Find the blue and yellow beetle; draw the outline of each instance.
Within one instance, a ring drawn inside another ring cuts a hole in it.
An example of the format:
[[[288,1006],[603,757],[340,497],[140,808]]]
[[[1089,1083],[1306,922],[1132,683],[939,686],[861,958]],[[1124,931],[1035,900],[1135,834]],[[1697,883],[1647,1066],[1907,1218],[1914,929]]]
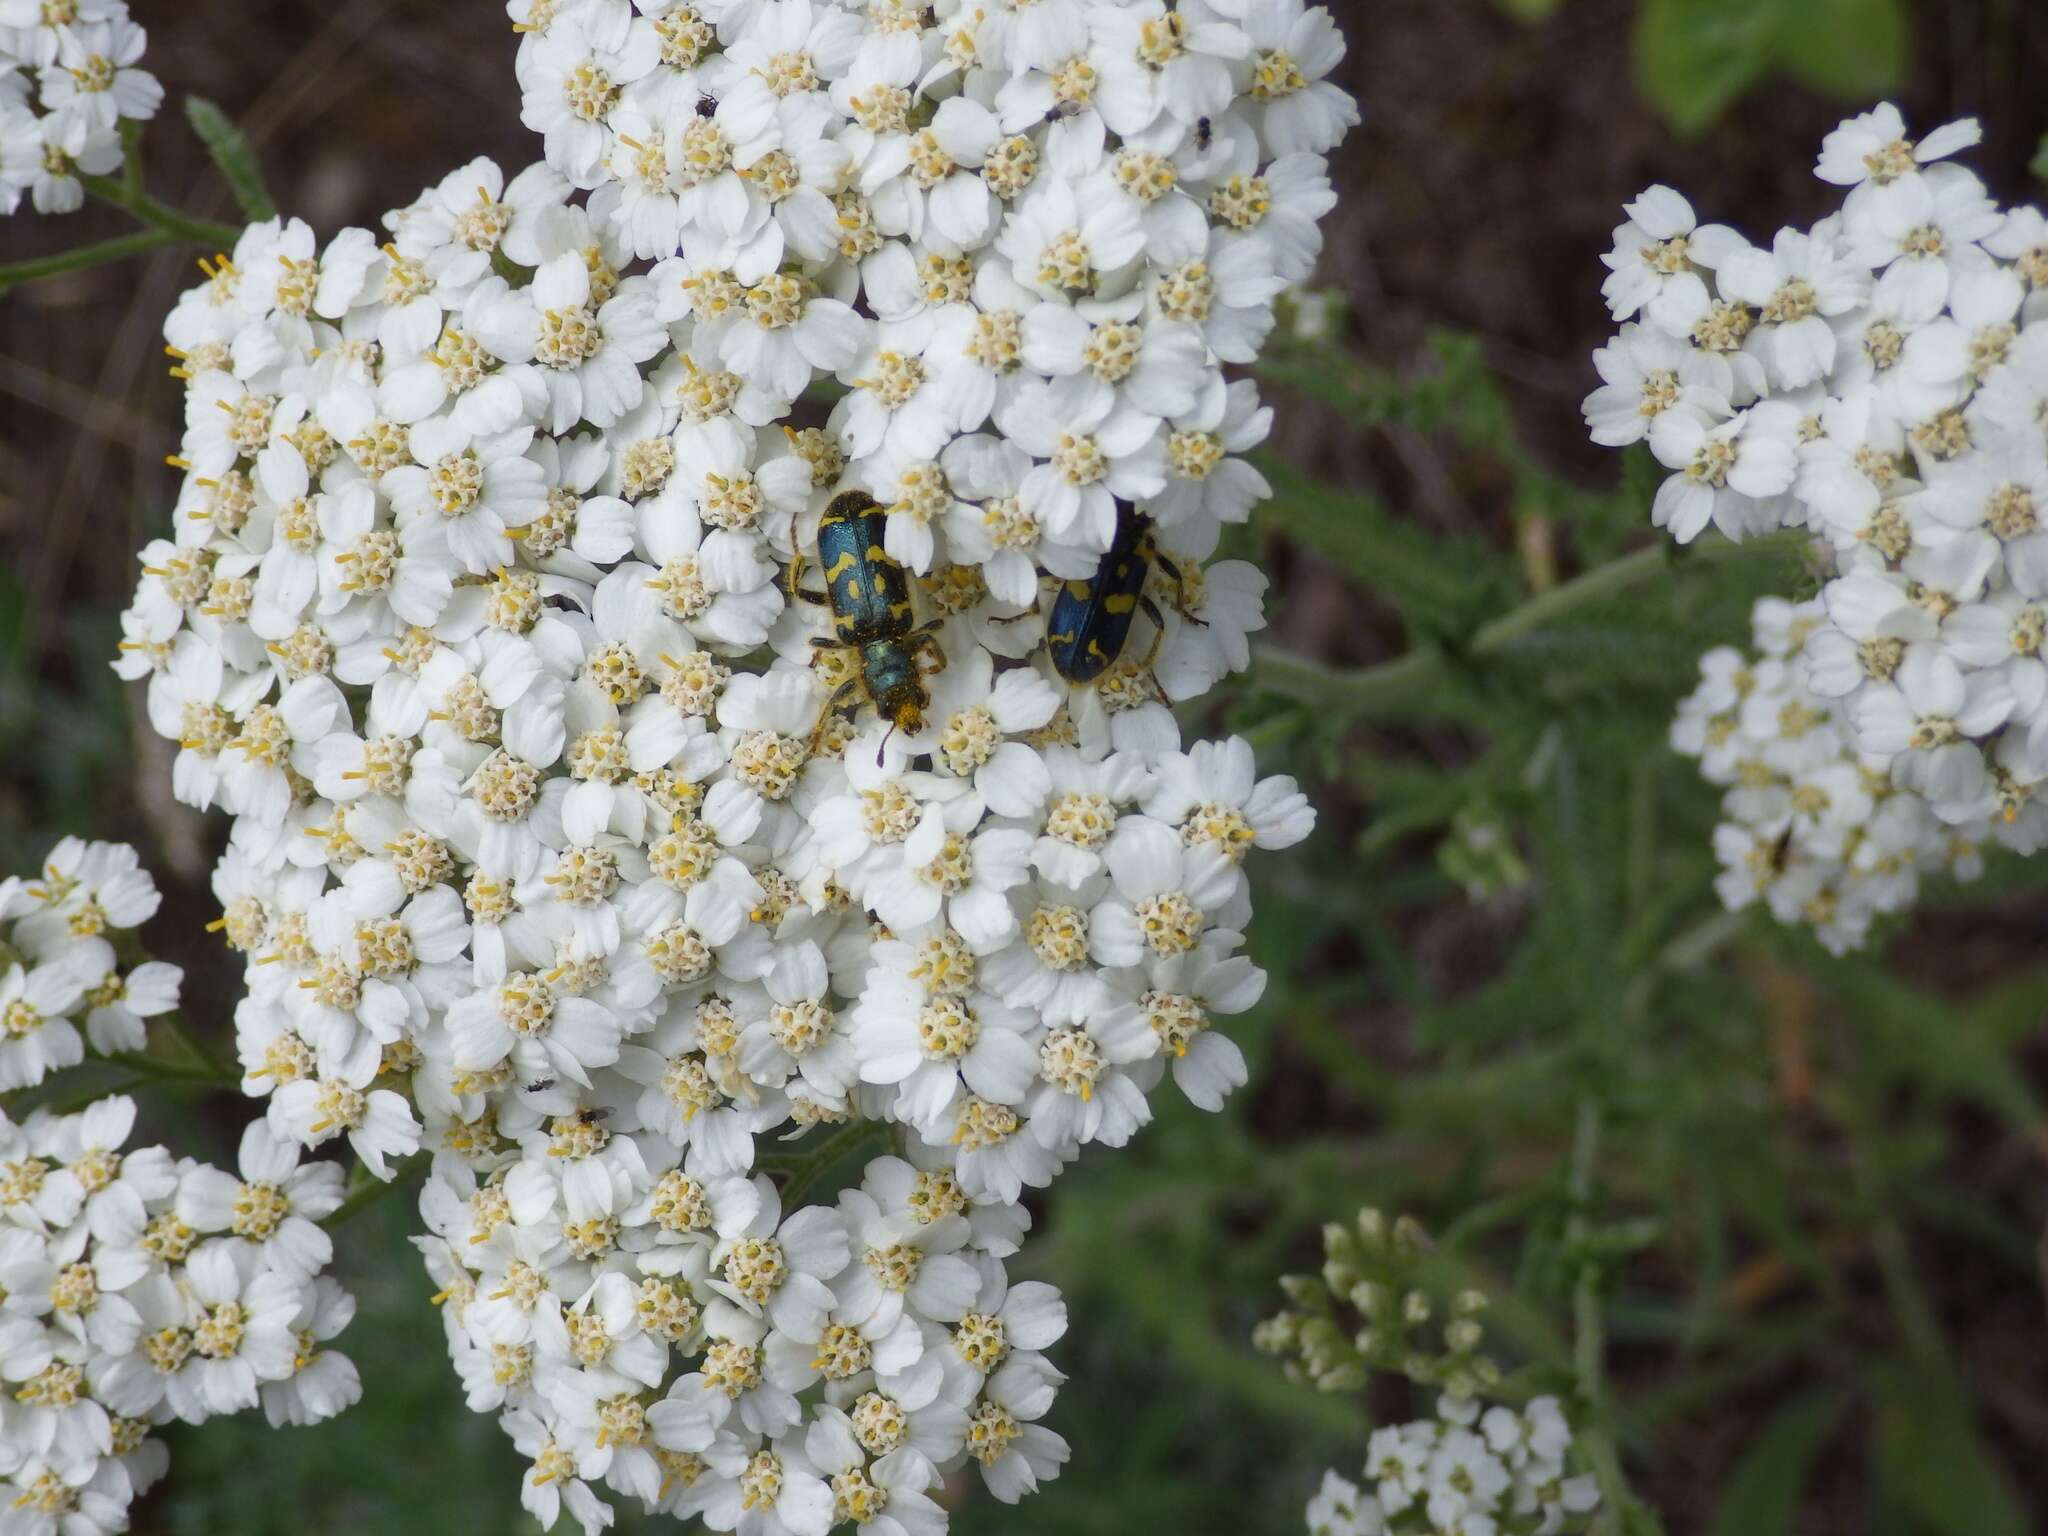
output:
[[[943,620],[916,625],[907,574],[884,550],[886,513],[872,497],[858,490],[839,494],[826,509],[817,534],[827,591],[822,595],[801,588],[802,554],[794,552],[787,579],[790,598],[830,607],[835,635],[810,642],[817,651],[853,651],[859,669],[828,701],[812,737],[813,751],[834,711],[858,692],[897,730],[921,732],[930,702],[923,657],[929,653],[941,671],[946,661],[935,634]]]
[[[1137,612],[1143,611],[1152,622],[1155,632],[1150,649],[1138,670],[1149,672],[1165,639],[1165,620],[1158,606],[1145,591],[1150,572],[1155,565],[1174,585],[1177,593],[1185,588],[1180,570],[1158,550],[1151,519],[1129,507],[1121,507],[1114,538],[1092,578],[1062,582],[1047,623],[1047,643],[1054,670],[1064,681],[1078,686],[1095,682],[1121,659]],[[1190,622],[1201,623],[1177,600],[1174,607]]]

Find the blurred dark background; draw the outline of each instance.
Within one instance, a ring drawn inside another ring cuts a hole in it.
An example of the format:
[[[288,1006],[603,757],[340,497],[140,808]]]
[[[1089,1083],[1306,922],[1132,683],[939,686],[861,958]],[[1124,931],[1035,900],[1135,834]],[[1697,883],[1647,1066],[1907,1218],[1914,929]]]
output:
[[[1820,137],[1851,107],[1773,69],[1735,70],[1725,102],[1642,88],[1696,44],[1703,72],[1765,23],[1811,32],[1798,74],[1842,87],[1901,68],[1896,96],[1917,128],[1976,113],[1987,136],[1969,161],[2008,200],[2039,193],[2027,169],[2048,128],[2048,5],[2032,0],[1924,0],[1909,7],[1844,0],[1763,0],[1657,0],[1658,59],[1639,65],[1638,6],[1626,0],[1335,0],[1366,122],[1340,153],[1323,282],[1343,294],[1354,353],[1397,375],[1428,368],[1434,332],[1476,336],[1530,458],[1588,492],[1612,489],[1616,461],[1586,443],[1578,412],[1607,323],[1597,262],[1624,201],[1659,180],[1755,237],[1823,213],[1834,193],[1809,175]],[[1358,1412],[1288,1385],[1244,1346],[1282,1264],[1313,1262],[1315,1223],[1382,1199],[1433,1207],[1543,1176],[1563,1151],[1556,1121],[1422,1132],[1389,1077],[1422,1050],[1410,1002],[1373,983],[1374,947],[1339,934],[1283,946],[1267,931],[1264,954],[1292,967],[1246,1032],[1256,1077],[1239,1110],[1219,1121],[1174,1110],[1129,1158],[1098,1160],[1042,1211],[1037,1266],[1077,1291],[1064,1365],[1076,1379],[1053,1421],[1076,1445],[1066,1479],[1018,1513],[977,1498],[961,1527],[976,1532],[1290,1532],[1321,1465],[1357,1461]],[[204,880],[224,828],[171,802],[168,754],[107,670],[140,544],[164,525],[181,398],[159,352],[161,315],[195,275],[185,252],[10,292],[0,312],[0,853],[19,870],[60,832],[136,840],[172,895],[149,935],[157,952],[188,967],[189,1012],[199,1029],[224,1034],[237,978],[199,928],[213,908]],[[186,92],[213,98],[245,127],[281,206],[322,232],[364,223],[478,153],[517,168],[538,153],[518,119],[512,36],[500,4],[351,0],[184,5],[131,0],[172,101],[147,138],[147,185],[166,202],[228,220],[233,204],[174,108]],[[137,1529],[326,1532],[520,1529],[510,1454],[454,1392],[399,1201],[351,1227],[341,1269],[364,1303],[346,1347],[363,1367],[369,1399],[339,1423],[273,1437],[237,1423],[176,1437],[172,1491],[141,1512]],[[2048,1323],[2028,1260],[2044,1214],[2042,1146],[1977,1112],[1934,1109],[1898,1155],[1972,1192],[1984,1220],[1911,1223],[1912,1254],[1975,1406],[1968,1446],[1919,1442],[1880,1392],[1799,1465],[1782,1530],[1970,1530],[1871,1471],[1866,1445],[1893,1443],[1937,1482],[1984,1456],[2028,1529],[2048,1503]],[[1803,1313],[1769,1309],[1824,1271],[1829,1336],[1761,1375],[1622,1326],[1615,1367],[1621,1392],[1658,1405],[1629,1454],[1673,1532],[1727,1530],[1712,1514],[1760,1423],[1828,1382],[1859,1343],[1882,1363],[1893,1320],[1857,1231],[1813,1231],[1791,1213],[1783,1231],[1718,1259],[1740,1303],[1797,1335]],[[1509,545],[1530,535],[1511,477],[1423,429],[1350,431],[1324,407],[1282,392],[1273,456],[1301,473],[1380,501],[1431,534]],[[2024,887],[1993,904],[1941,904],[1889,941],[1889,974],[1933,997],[2015,988],[2005,1069],[2044,1081],[2034,969],[2048,954],[2048,900]],[[1391,929],[1419,993],[1456,997],[1490,976],[1526,917],[1527,895],[1474,905],[1434,872],[1428,840],[1393,854],[1418,893]],[[1381,660],[1402,644],[1392,615],[1319,555],[1267,537],[1275,642],[1337,666]],[[1373,820],[1372,788],[1333,771],[1309,785],[1325,819],[1312,850],[1273,866],[1270,924],[1310,910],[1355,874],[1344,850]],[[1834,1157],[1828,1129],[1802,1122],[1804,1046],[1777,1031],[1748,1083],[1801,1156]],[[121,215],[92,208],[72,220],[0,223],[0,261],[121,233]],[[242,1106],[173,1102],[151,1111],[194,1154],[225,1155]],[[1574,566],[1573,528],[1537,519],[1535,560]],[[1423,730],[1399,745],[1422,760],[1457,760],[1468,744]],[[1693,1277],[1646,1262],[1631,1277],[1650,1296],[1686,1290]],[[1787,1017],[1830,1011],[1798,977]],[[1278,762],[1308,776],[1330,759],[1281,746]],[[1733,1007],[1785,994],[1769,976]],[[1907,17],[1897,44],[1872,32]]]

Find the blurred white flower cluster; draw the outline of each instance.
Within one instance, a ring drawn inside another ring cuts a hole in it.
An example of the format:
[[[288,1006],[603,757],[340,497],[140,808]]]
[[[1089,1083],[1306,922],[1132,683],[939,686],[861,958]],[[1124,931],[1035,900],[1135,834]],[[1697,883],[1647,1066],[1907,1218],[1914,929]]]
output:
[[[175,966],[143,959],[124,963],[116,945],[156,913],[162,897],[132,847],[66,839],[50,852],[38,877],[0,880],[0,1093],[37,1086],[51,1073],[80,1064],[89,1048],[98,1056],[140,1050],[146,1042],[146,1021],[176,1008],[183,973]]]
[[[38,213],[74,212],[85,199],[79,174],[108,175],[120,168],[125,158],[120,123],[154,118],[164,95],[158,80],[138,66],[146,45],[146,32],[132,20],[126,0],[0,0],[0,215],[15,213],[25,192]]]
[[[1501,1405],[1481,1409],[1475,1401],[1445,1395],[1438,1400],[1438,1418],[1377,1429],[1370,1438],[1362,1486],[1331,1470],[1306,1511],[1309,1536],[1541,1536],[1586,1529],[1585,1517],[1598,1507],[1599,1494],[1591,1475],[1566,1475],[1566,1460],[1574,1437],[1557,1399],[1539,1396],[1519,1412]]]
[[[359,1395],[355,1370],[344,1357],[319,1348],[348,1323],[353,1303],[323,1272],[332,1244],[317,1222],[342,1203],[343,1170],[334,1162],[300,1168],[300,1150],[256,1121],[244,1135],[238,1174],[172,1156],[164,1147],[125,1150],[137,1113],[132,1099],[113,1095],[70,1115],[39,1108],[19,1123],[0,1111],[0,1530],[11,1536],[90,1536],[127,1529],[129,1502],[164,1473],[169,1453],[150,1431],[171,1419],[189,1423],[262,1405],[272,1424],[313,1422],[339,1412]],[[131,847],[66,839],[49,854],[38,877],[0,882],[0,1088],[13,1093],[83,1060],[141,1051],[148,1020],[175,1009],[182,974],[174,965],[121,959],[130,931],[155,914],[161,896]]]
[[[1860,755],[1842,705],[1810,692],[1799,653],[1807,638],[1827,622],[1823,603],[1765,598],[1753,613],[1754,654],[1723,646],[1702,657],[1700,686],[1682,704],[1670,737],[1675,750],[1700,762],[1703,777],[1726,790],[1714,851],[1723,867],[1716,889],[1730,911],[1762,900],[1780,923],[1811,925],[1823,945],[1840,955],[1863,945],[1875,917],[1912,909],[1923,872],[1972,879],[1982,870],[1982,847],[1992,834],[1988,818],[1953,826],[1935,816],[1924,798],[1896,786],[1888,772]]]
[[[1246,1074],[1220,1023],[1258,1001],[1265,978],[1239,950],[1251,909],[1246,856],[1305,838],[1314,816],[1291,780],[1260,778],[1242,740],[1183,743],[1171,709],[1246,664],[1266,582],[1244,562],[1203,563],[1268,489],[1247,461],[1271,415],[1223,366],[1255,358],[1282,288],[1309,275],[1332,198],[1323,160],[1356,114],[1327,76],[1344,50],[1327,10],[1291,0],[1054,0],[974,6],[810,0],[515,0],[523,108],[547,159],[512,176],[476,161],[386,220],[322,244],[298,221],[254,226],[177,305],[166,332],[188,398],[174,534],[147,547],[120,659],[176,753],[176,794],[235,818],[215,886],[250,989],[235,1021],[245,1083],[278,1137],[313,1148],[345,1136],[372,1170],[426,1148],[425,1249],[467,1394],[528,1454],[527,1507],[601,1529],[613,1494],[763,1536],[939,1530],[938,1482],[970,1459],[1006,1501],[1056,1473],[1068,1448],[1040,1423],[1061,1377],[1040,1353],[1066,1326],[1056,1293],[1004,1277],[1030,1219],[1019,1202],[1094,1142],[1118,1147],[1148,1121],[1162,1080],[1211,1110]],[[875,1153],[858,1188],[783,1201],[767,1172],[824,1141]]]
[[[1844,123],[1824,141],[1817,174],[1848,190],[1843,208],[1808,231],[1782,230],[1767,251],[1722,225],[1699,225],[1687,200],[1666,186],[1646,191],[1616,235],[1605,292],[1622,333],[1594,357],[1605,384],[1585,402],[1595,440],[1612,447],[1643,441],[1672,475],[1657,495],[1653,520],[1685,543],[1712,524],[1736,540],[1785,528],[1808,529],[1832,567],[1818,606],[1801,617],[1797,654],[1783,658],[1795,715],[1824,707],[1883,793],[1877,842],[1845,846],[1883,878],[1838,913],[1825,857],[1786,883],[1769,871],[1770,847],[1755,874],[1780,917],[1804,915],[1848,942],[1876,911],[1910,900],[1911,865],[1950,857],[1924,823],[1929,813],[1963,847],[1989,837],[2024,854],[2048,844],[2048,526],[2048,221],[2033,207],[2001,211],[1976,177],[1947,158],[1979,139],[1975,122],[1951,124],[1915,142],[1889,104]],[[1823,814],[1823,844],[1861,812],[1862,796]],[[1759,705],[1742,709],[1742,737],[1759,732]],[[1729,832],[1723,857],[1749,858]],[[1723,699],[1699,706],[1716,716],[1735,706]],[[1751,887],[1732,873],[1723,894]],[[1712,752],[1755,745],[1730,738]]]
[[[343,1174],[333,1161],[301,1167],[298,1147],[276,1139],[260,1119],[247,1127],[235,1173],[174,1156],[162,1147],[125,1149],[137,1113],[132,1099],[116,1095],[69,1116],[37,1111],[19,1125],[0,1113],[0,1526],[11,1536],[98,1536],[127,1529],[129,1503],[165,1473],[170,1455],[152,1429],[262,1407],[272,1425],[313,1423],[340,1412],[360,1396],[357,1374],[349,1359],[321,1346],[349,1324],[354,1302],[324,1271],[332,1243],[317,1221],[342,1203]]]

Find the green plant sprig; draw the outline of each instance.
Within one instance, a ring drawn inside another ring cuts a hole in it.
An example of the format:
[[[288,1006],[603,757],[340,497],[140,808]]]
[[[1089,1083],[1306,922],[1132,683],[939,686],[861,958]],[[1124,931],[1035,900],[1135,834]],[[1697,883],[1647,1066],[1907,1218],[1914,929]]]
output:
[[[151,195],[144,187],[140,124],[132,121],[122,124],[124,163],[118,175],[104,176],[78,172],[77,179],[91,197],[126,213],[139,227],[130,234],[0,266],[0,296],[20,285],[122,261],[180,245],[219,252],[231,249],[242,234],[242,225],[225,223],[170,206]],[[245,136],[218,107],[200,97],[189,97],[184,111],[213,163],[234,192],[240,209],[250,221],[274,217],[277,209],[264,184],[257,159]]]

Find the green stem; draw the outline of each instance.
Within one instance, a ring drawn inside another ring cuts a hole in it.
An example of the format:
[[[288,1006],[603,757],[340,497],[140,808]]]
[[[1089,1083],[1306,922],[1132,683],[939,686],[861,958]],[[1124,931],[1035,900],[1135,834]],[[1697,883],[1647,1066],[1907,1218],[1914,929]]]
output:
[[[1628,1485],[1611,1427],[1613,1418],[1604,1376],[1605,1328],[1600,1263],[1582,1255],[1573,1295],[1573,1361],[1584,1409],[1583,1423],[1576,1426],[1577,1442],[1601,1492],[1600,1530],[1625,1532],[1638,1505]],[[1602,1130],[1602,1108],[1596,1097],[1588,1096],[1579,1103],[1567,1189],[1574,1209],[1567,1225],[1567,1250],[1586,1241],[1590,1232]]]
[[[1709,566],[1777,556],[1797,550],[1810,537],[1801,530],[1738,542],[1722,539],[1682,550],[1662,540],[1596,568],[1535,597],[1476,632],[1470,649],[1476,656],[1498,651],[1521,637],[1575,611],[1610,598],[1659,575],[1698,566]]]
[[[160,229],[149,229],[51,255],[0,265],[0,290],[62,273],[104,265],[147,253],[176,243],[175,237]]]
[[[99,1100],[151,1087],[194,1089],[206,1091],[240,1091],[240,1075],[208,1064],[169,1061],[139,1053],[89,1054],[88,1063],[121,1069],[128,1075],[59,1097],[38,1098],[49,1084],[0,1095],[0,1107],[15,1115],[25,1112],[16,1107],[27,1102],[33,1109],[59,1116],[76,1112]]]
[[[1781,556],[1798,548],[1807,536],[1795,531],[1737,543],[1723,539],[1680,553],[1662,541],[1598,567],[1533,598],[1475,631],[1463,651],[1474,658],[1506,651],[1523,638],[1575,612],[1597,604],[1669,571]],[[1276,650],[1261,650],[1255,675],[1265,691],[1322,709],[1340,711],[1348,717],[1390,713],[1442,686],[1450,676],[1449,658],[1442,649],[1427,645],[1387,662],[1363,669],[1340,671]]]
[[[132,195],[141,195],[143,188],[142,121],[128,119],[121,122],[119,130],[123,151],[123,163],[121,169],[121,185]]]
[[[424,1172],[431,1160],[429,1153],[419,1152],[403,1160],[392,1170],[389,1180],[377,1180],[359,1165],[357,1172],[361,1177],[341,1205],[321,1221],[321,1226],[330,1231],[339,1228],[365,1209],[381,1200],[394,1191],[411,1183]]]
[[[196,217],[161,203],[141,189],[112,178],[81,174],[79,179],[89,193],[112,205],[123,209],[139,222],[161,232],[171,241],[198,245],[217,250],[229,250],[240,237],[242,228]]]
[[[117,1053],[102,1058],[110,1064],[123,1067],[142,1079],[170,1082],[190,1082],[225,1088],[240,1089],[239,1074],[230,1073],[208,1061],[185,1063],[166,1061],[137,1053]]]
[[[216,1078],[239,1082],[239,1073],[232,1070],[217,1057],[208,1046],[193,1033],[181,1012],[174,1011],[163,1018],[166,1030],[192,1058]]]
[[[190,1075],[148,1072],[138,1073],[112,1083],[76,1092],[64,1098],[47,1101],[34,1107],[57,1117],[76,1113],[106,1098],[128,1094],[150,1087],[163,1088],[213,1090],[220,1086],[213,1079]]]
[[[834,1131],[815,1148],[792,1163],[778,1193],[785,1215],[799,1208],[824,1175],[873,1144],[885,1151],[891,1143],[892,1131],[887,1124],[877,1121],[857,1121]]]
[[[152,198],[141,186],[139,144],[130,142],[128,160],[119,178],[79,173],[79,181],[92,196],[121,209],[145,227],[130,234],[46,256],[0,265],[0,292],[31,281],[121,261],[181,243],[218,251],[230,250],[240,236],[240,228],[204,219],[174,209]]]
[[[1666,945],[1659,957],[1659,965],[1667,971],[1687,973],[1699,970],[1737,939],[1748,925],[1748,913],[1718,912],[1676,936]]]
[[[1577,1244],[1587,1238],[1603,1127],[1601,1104],[1591,1095],[1579,1103],[1567,1187],[1573,1210],[1567,1226],[1567,1243]],[[1604,1324],[1598,1304],[1598,1265],[1583,1263],[1574,1294],[1575,1327],[1574,1365],[1590,1405],[1604,1412]]]
[[[1948,1386],[1954,1382],[1950,1351],[1939,1318],[1916,1273],[1905,1229],[1896,1215],[1898,1199],[1890,1189],[1874,1143],[1882,1133],[1882,1109],[1874,1094],[1858,1088],[1852,1118],[1847,1125],[1850,1135],[1850,1172],[1858,1195],[1870,1214],[1870,1243],[1886,1298],[1905,1345],[1907,1356],[1930,1382]]]
[[[1370,668],[1342,671],[1291,652],[1262,648],[1257,655],[1254,674],[1260,690],[1356,720],[1395,715],[1447,679],[1449,669],[1443,652],[1427,645]]]
[[[1887,1298],[1911,1356],[1919,1367],[1935,1380],[1946,1381],[1950,1374],[1948,1348],[1938,1318],[1915,1272],[1903,1226],[1890,1213],[1877,1216],[1871,1235],[1871,1243]]]

